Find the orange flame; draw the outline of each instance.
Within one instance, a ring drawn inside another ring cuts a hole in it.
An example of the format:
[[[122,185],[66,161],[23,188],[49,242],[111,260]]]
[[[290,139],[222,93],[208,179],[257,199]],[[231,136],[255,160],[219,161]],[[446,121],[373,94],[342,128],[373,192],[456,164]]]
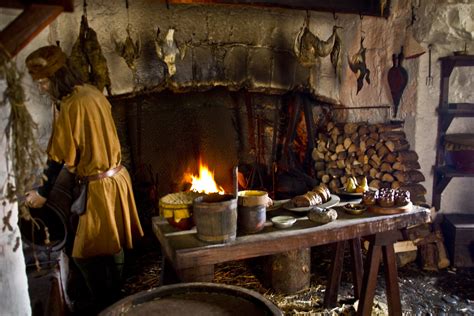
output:
[[[185,173],[184,178],[189,180],[192,185],[190,191],[209,194],[210,193],[216,193],[223,194],[225,193],[224,189],[220,186],[218,186],[214,179],[214,173],[209,170],[208,166],[204,164],[200,160],[199,165],[199,176],[196,176],[191,173]]]

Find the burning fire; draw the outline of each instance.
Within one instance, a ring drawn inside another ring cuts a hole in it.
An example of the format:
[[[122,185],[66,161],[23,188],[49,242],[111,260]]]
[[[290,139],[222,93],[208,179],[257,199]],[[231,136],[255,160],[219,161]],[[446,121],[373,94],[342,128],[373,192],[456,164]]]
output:
[[[207,165],[203,164],[200,159],[199,164],[199,176],[196,176],[191,173],[185,173],[184,177],[185,181],[190,182],[192,185],[190,191],[209,194],[210,193],[216,193],[223,194],[225,193],[224,189],[220,186],[218,186],[214,179],[214,172],[210,171]]]

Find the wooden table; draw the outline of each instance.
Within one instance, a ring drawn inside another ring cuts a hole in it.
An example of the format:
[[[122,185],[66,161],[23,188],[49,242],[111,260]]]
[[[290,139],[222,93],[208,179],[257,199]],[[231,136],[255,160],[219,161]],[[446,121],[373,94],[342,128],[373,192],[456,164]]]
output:
[[[374,296],[380,259],[384,260],[388,303],[390,315],[401,315],[401,308],[395,255],[393,245],[399,236],[398,231],[414,225],[430,222],[430,213],[428,209],[415,205],[412,211],[405,213],[390,215],[374,215],[367,212],[361,215],[350,215],[338,209],[338,220],[320,226],[304,217],[300,218],[291,228],[280,230],[273,227],[270,222],[260,233],[245,235],[238,235],[236,241],[225,244],[208,244],[197,239],[195,230],[185,231],[179,231],[170,225],[162,218],[157,217],[153,218],[153,230],[161,245],[166,260],[171,264],[179,279],[184,282],[211,282],[214,275],[214,265],[218,263],[270,255],[277,255],[284,252],[293,251],[328,244],[334,244],[335,248],[325,299],[325,306],[329,307],[337,303],[337,293],[342,270],[343,252],[345,244],[349,242],[351,247],[355,288],[355,297],[359,299],[358,315],[370,315]],[[364,271],[362,273],[362,261],[360,249],[360,237],[365,237],[371,240]],[[267,213],[267,219],[289,211],[280,209]]]

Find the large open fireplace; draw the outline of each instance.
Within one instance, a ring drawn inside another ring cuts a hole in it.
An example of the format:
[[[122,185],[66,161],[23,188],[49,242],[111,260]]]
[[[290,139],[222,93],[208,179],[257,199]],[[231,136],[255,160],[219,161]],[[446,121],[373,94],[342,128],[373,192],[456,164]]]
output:
[[[198,174],[200,162],[208,166],[215,176],[216,181],[227,192],[234,192],[235,186],[232,174],[233,167],[238,166],[240,174],[239,181],[240,189],[265,189],[273,199],[282,199],[305,193],[320,182],[325,182],[333,192],[343,186],[349,176],[367,177],[371,186],[393,188],[403,187],[411,192],[415,202],[423,202],[426,191],[420,183],[425,180],[419,169],[418,156],[410,147],[403,129],[403,123],[398,121],[362,122],[346,122],[340,107],[317,99],[309,93],[294,91],[278,94],[244,91],[231,91],[222,87],[202,91],[178,93],[167,90],[112,99],[113,110],[123,147],[123,161],[132,171],[138,194],[150,199],[156,204],[159,198],[169,193],[186,190],[190,187],[183,177],[188,172]]]

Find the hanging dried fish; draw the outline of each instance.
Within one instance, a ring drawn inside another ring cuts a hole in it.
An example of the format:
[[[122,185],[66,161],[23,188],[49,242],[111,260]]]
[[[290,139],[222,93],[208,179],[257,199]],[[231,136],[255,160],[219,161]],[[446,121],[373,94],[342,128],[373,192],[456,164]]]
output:
[[[325,41],[323,41],[313,34],[309,29],[306,24],[298,34],[295,40],[294,47],[294,51],[296,56],[298,60],[303,66],[307,66],[309,67],[315,65],[317,62],[318,57],[325,57],[330,54],[333,48],[336,35],[336,27],[334,27],[332,35]]]
[[[134,78],[136,77],[136,67],[135,62],[140,56],[141,46],[139,36],[135,42],[131,37],[130,24],[127,28],[127,36],[124,42],[121,42],[114,40],[115,48],[116,52],[124,59],[127,65],[132,71]]]
[[[69,63],[73,65],[78,70],[81,75],[83,80],[96,86],[101,91],[106,88],[109,95],[111,95],[111,83],[106,59],[103,55],[102,50],[98,41],[96,32],[88,26],[87,16],[83,15],[81,19],[81,24],[78,38],[73,46],[69,59]]]
[[[173,76],[176,72],[176,67],[175,63],[176,59],[176,56],[180,54],[180,51],[176,42],[174,38],[174,34],[175,30],[170,28],[167,33],[164,40],[159,38],[160,30],[157,30],[157,35],[155,39],[155,46],[156,52],[159,58],[167,65],[169,77]]]
[[[342,46],[342,42],[338,34],[337,35],[337,30],[335,30],[335,38],[333,47],[330,56],[331,62],[334,68],[336,78],[337,78],[339,83],[341,82],[342,64],[342,55],[340,54]]]
[[[356,74],[357,80],[357,94],[362,88],[364,79],[370,85],[370,71],[367,67],[366,62],[366,56],[365,58],[366,49],[363,45],[364,38],[361,38],[359,51],[349,59],[349,55],[348,58],[349,66],[352,71]]]

